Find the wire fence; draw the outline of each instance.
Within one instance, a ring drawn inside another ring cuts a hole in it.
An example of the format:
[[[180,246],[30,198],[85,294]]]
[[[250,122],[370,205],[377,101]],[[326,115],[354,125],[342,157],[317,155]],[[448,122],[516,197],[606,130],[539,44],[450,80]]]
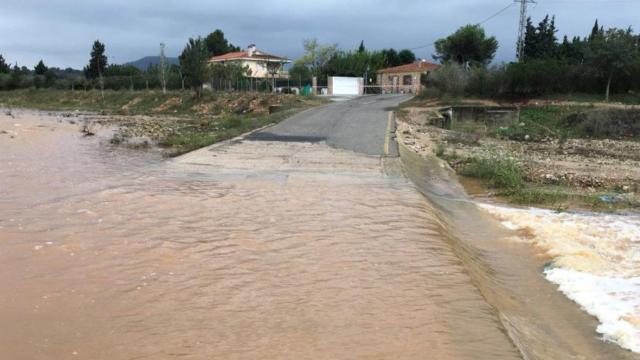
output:
[[[256,92],[272,92],[290,94],[303,94],[305,88],[311,89],[315,95],[327,95],[332,92],[328,87],[328,81],[327,77],[317,79],[315,86],[311,79],[295,78],[254,78],[241,77],[237,78],[211,78],[203,84],[204,90],[215,91]],[[157,76],[114,76],[104,77],[103,84],[105,89],[123,91],[162,90],[162,84]],[[420,88],[415,85],[389,85],[368,83],[362,87],[361,93],[366,95],[373,94],[414,93],[420,92]],[[98,80],[84,80],[80,81],[66,81],[54,87],[80,90],[99,89],[101,85]],[[166,84],[167,90],[190,90],[189,85],[185,83],[180,76],[168,77]]]

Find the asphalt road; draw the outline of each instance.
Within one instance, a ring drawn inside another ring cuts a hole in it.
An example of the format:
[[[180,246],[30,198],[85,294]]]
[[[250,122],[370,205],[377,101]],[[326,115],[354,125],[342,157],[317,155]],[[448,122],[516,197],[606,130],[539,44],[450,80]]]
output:
[[[395,131],[395,123],[389,121],[389,113],[391,109],[410,97],[403,95],[378,95],[356,98],[351,100],[337,102],[300,113],[268,129],[252,134],[249,139],[254,140],[300,142],[320,142],[324,141],[330,146],[369,155],[392,156],[398,156],[397,145],[392,134],[387,139],[387,134]]]

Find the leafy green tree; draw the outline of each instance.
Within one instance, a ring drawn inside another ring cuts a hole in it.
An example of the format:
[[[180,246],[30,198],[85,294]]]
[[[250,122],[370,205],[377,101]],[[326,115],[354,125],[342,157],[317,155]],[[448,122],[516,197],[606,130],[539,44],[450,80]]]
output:
[[[105,45],[98,40],[96,40],[93,45],[92,50],[90,54],[90,58],[89,63],[84,69],[85,76],[89,79],[95,79],[100,77],[103,75],[108,64],[108,60],[105,54]]]
[[[399,51],[398,55],[401,65],[408,64],[412,63],[416,61],[416,55],[410,50],[406,49]]]
[[[301,85],[310,82],[312,77],[312,74],[309,68],[303,64],[296,62],[289,71],[290,79],[293,81],[299,81]]]
[[[435,42],[436,54],[433,59],[443,62],[447,62],[452,61],[461,64],[473,63],[485,65],[489,64],[494,57],[498,47],[498,42],[495,37],[487,37],[483,28],[478,25],[468,25],[460,28],[453,34],[445,38],[439,40]]]
[[[338,51],[335,55],[329,62],[326,67],[324,75],[333,76],[349,76],[358,77],[370,74],[372,74],[379,69],[385,67],[384,55],[380,52],[370,52],[365,50],[364,52],[352,52]]]
[[[10,65],[8,64],[2,55],[0,55],[0,73],[2,73],[6,74],[10,73],[11,69]]]
[[[303,45],[305,53],[296,63],[305,66],[310,69],[313,76],[319,76],[325,67],[329,62],[338,52],[338,48],[336,44],[324,45],[320,44],[317,39],[312,39],[310,40],[304,40]]]
[[[187,44],[179,58],[182,74],[188,86],[195,90],[198,97],[201,95],[204,82],[208,79],[210,69],[208,61],[209,59],[209,51],[204,40],[200,37],[196,38],[197,39],[190,38]]]
[[[35,74],[40,75],[45,75],[48,70],[48,69],[41,59],[36,66],[34,68]]]
[[[638,39],[633,33],[631,28],[624,30],[612,28],[605,32],[601,37],[599,36],[592,40],[588,49],[586,60],[606,79],[606,91],[605,100],[609,101],[612,82],[615,76],[620,74],[627,75],[632,67],[640,61],[640,57]]]
[[[240,48],[232,44],[226,39],[223,30],[218,29],[208,35],[204,40],[208,53],[210,57],[215,56],[222,55],[227,53],[236,51],[240,51]]]
[[[117,76],[133,76],[140,75],[141,71],[136,67],[132,65],[125,65],[111,64],[106,68],[104,72],[104,76],[110,77]]]
[[[385,60],[385,67],[393,67],[397,66],[402,65],[402,63],[398,53],[395,49],[390,48],[390,49],[381,50]]]
[[[360,53],[362,53],[366,51],[365,45],[364,44],[364,40],[362,40],[359,46],[358,51]]]
[[[216,80],[229,81],[236,83],[236,81],[245,79],[251,75],[251,71],[248,66],[243,66],[239,64],[229,63],[221,64],[223,63],[215,63],[210,65],[209,74],[212,78]]]

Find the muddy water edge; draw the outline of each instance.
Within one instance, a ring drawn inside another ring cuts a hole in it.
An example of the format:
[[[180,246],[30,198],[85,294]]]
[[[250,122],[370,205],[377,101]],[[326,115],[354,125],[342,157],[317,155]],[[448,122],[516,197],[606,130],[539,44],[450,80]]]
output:
[[[615,344],[601,340],[595,330],[599,323],[558,291],[557,286],[544,279],[544,269],[551,259],[543,251],[523,242],[515,242],[511,240],[514,236],[527,236],[507,229],[477,205],[466,193],[453,171],[435,156],[420,156],[400,142],[400,152],[406,173],[435,207],[447,229],[450,244],[470,272],[474,282],[489,304],[493,306],[509,335],[525,359],[640,359],[640,355],[625,350]]]

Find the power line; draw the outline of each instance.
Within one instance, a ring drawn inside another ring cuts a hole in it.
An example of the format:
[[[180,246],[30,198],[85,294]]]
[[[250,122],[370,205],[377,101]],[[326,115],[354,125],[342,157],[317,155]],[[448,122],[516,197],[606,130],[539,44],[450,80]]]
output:
[[[509,5],[501,9],[495,13],[483,20],[475,24],[478,25],[482,25],[500,15],[512,7],[515,3],[510,3]],[[432,47],[435,45],[435,41],[429,44],[416,47],[412,48],[409,49],[411,50],[415,50],[427,48]]]
[[[477,26],[482,25],[487,22],[498,16],[504,12],[512,7],[516,3],[512,3],[497,12],[484,20],[476,24]]]

